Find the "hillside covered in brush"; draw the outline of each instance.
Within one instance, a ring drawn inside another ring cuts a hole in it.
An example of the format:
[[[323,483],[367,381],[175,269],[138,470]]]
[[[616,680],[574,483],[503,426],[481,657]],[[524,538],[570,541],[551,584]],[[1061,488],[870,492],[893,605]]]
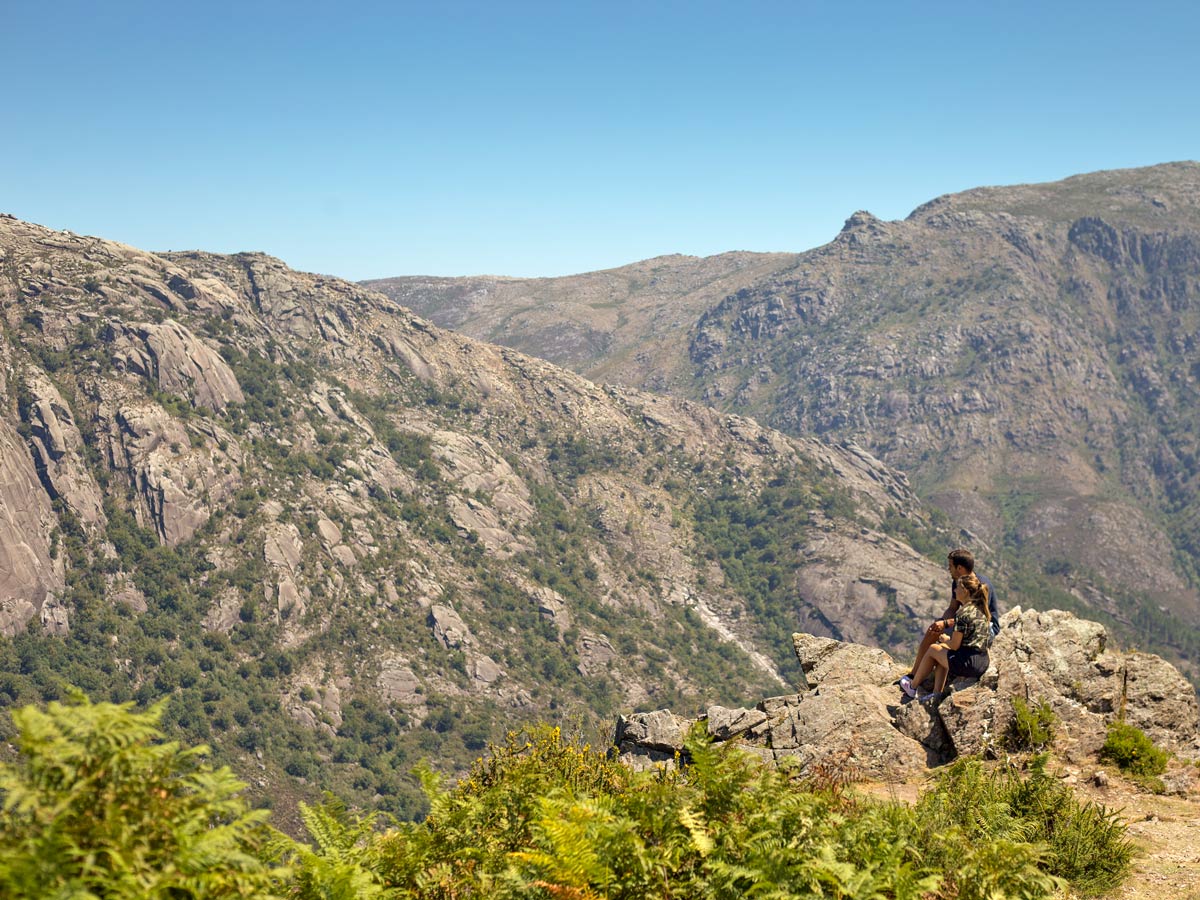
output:
[[[1,217],[0,225],[0,705],[58,698],[73,683],[97,700],[168,700],[162,722],[170,732],[211,744],[261,795],[284,806],[321,788],[406,815],[420,811],[420,792],[405,774],[420,757],[457,773],[486,743],[523,722],[548,719],[590,729],[622,710],[671,706],[684,711],[786,691],[795,666],[789,635],[797,629],[901,649],[945,601],[944,548],[957,534],[939,533],[901,477],[856,446],[792,438],[694,403],[594,384],[551,364],[439,329],[380,294],[331,278],[299,273],[262,254],[155,253]]]
[[[1072,608],[1103,619],[1122,637],[1171,656],[1196,677],[1200,646],[1200,435],[1200,163],[1181,163],[1076,176],[1057,183],[987,188],[937,198],[896,222],[858,211],[829,244],[799,255],[730,253],[705,259],[667,256],[618,269],[559,279],[389,279],[369,283],[438,322],[569,366],[588,377],[662,391],[749,416],[787,433],[856,443],[910,477],[917,495],[969,530],[985,567],[1026,603]]]

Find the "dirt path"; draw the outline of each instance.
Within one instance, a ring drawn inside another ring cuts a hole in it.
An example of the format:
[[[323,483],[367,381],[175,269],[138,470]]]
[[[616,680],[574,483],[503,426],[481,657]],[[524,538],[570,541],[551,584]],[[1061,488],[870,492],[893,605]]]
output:
[[[1118,810],[1128,825],[1129,835],[1140,851],[1134,862],[1133,873],[1115,896],[1121,900],[1200,900],[1200,804],[1197,800],[1138,793],[1119,789],[1081,793]]]

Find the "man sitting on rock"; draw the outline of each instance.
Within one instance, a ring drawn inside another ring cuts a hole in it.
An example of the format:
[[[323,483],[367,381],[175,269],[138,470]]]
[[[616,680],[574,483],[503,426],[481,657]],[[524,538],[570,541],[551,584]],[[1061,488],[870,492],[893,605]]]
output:
[[[917,667],[931,646],[935,644],[942,635],[953,630],[952,623],[960,604],[954,595],[953,585],[962,577],[974,572],[975,561],[972,553],[964,548],[956,548],[949,553],[947,566],[952,582],[952,590],[950,603],[939,619],[930,624],[919,646],[912,668],[900,680],[901,689],[910,696],[915,696],[917,685],[913,684],[913,676]],[[989,580],[985,576],[978,575],[979,581],[987,588],[991,635],[993,638],[1000,632],[999,617],[996,593]]]

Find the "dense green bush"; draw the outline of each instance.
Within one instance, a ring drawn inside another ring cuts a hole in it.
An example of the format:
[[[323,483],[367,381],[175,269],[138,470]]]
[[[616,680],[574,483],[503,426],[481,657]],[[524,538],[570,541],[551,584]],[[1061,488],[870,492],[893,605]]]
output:
[[[373,815],[356,816],[334,798],[300,809],[311,845],[264,828],[265,811],[248,812],[228,771],[209,769],[196,751],[163,742],[157,724],[162,705],[145,712],[76,698],[70,705],[16,711],[23,757],[17,765],[0,766],[0,894],[6,897],[213,898],[556,898],[715,900],[746,897],[917,900],[934,896],[973,900],[1050,898],[1067,884],[1087,893],[1112,889],[1128,870],[1130,850],[1122,825],[1105,809],[1081,803],[1037,761],[1029,777],[987,771],[978,760],[958,762],[939,773],[916,806],[858,796],[836,777],[814,782],[789,769],[769,769],[733,746],[713,747],[696,729],[676,763],[635,774],[608,755],[545,725],[514,735],[476,761],[468,778],[447,791],[429,768],[418,770],[430,801],[427,819],[377,831]]]
[[[1114,722],[1109,727],[1105,742],[1100,752],[1100,758],[1113,763],[1133,780],[1156,793],[1160,793],[1165,789],[1158,776],[1165,772],[1170,754],[1155,746],[1148,736],[1137,727],[1123,722]]]
[[[1005,738],[1005,745],[1012,751],[1040,751],[1050,746],[1054,739],[1057,723],[1057,718],[1048,703],[1043,700],[1032,706],[1019,696],[1012,700],[1013,714]]]
[[[978,759],[959,760],[941,770],[931,788],[920,799],[915,810],[922,820],[937,823],[938,834],[931,835],[933,845],[945,839],[951,843],[945,852],[954,853],[954,844],[961,840],[986,858],[992,852],[981,848],[987,841],[1017,842],[1039,848],[1038,865],[1043,871],[1066,880],[1072,886],[1088,895],[1106,892],[1120,884],[1129,872],[1133,851],[1124,826],[1114,811],[1076,799],[1070,787],[1045,771],[1048,756],[1035,757],[1027,778],[1012,769],[989,773]]]
[[[238,794],[244,786],[227,768],[214,770],[203,761],[204,748],[184,749],[174,742],[164,742],[157,725],[166,703],[135,713],[129,705],[93,704],[78,694],[69,704],[51,703],[44,712],[30,706],[13,712],[22,756],[15,765],[0,764],[0,896],[14,900],[60,898],[247,898],[272,896],[282,874],[258,858],[268,836],[265,811],[250,811]]]

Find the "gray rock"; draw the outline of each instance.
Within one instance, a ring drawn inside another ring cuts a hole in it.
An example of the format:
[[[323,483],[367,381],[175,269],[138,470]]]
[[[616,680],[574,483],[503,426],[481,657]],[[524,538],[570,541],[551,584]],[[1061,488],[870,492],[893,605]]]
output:
[[[1200,733],[1200,711],[1195,690],[1174,666],[1159,657],[1149,654],[1136,652],[1125,655],[1125,692],[1124,703],[1125,721],[1142,729],[1154,742],[1167,749],[1178,750],[1191,747]]]
[[[920,743],[926,750],[926,761],[929,766],[936,766],[952,760],[956,754],[955,746],[938,711],[925,704],[910,700],[898,706],[893,714],[893,723],[897,730]]]
[[[245,399],[235,376],[218,352],[177,321],[169,320],[161,323],[145,323],[129,326],[118,323],[111,324],[106,335],[112,346],[111,351],[115,363],[126,370],[156,381],[161,390],[188,398],[196,406],[221,411],[231,403],[242,403]]]
[[[882,650],[802,633],[793,633],[792,638],[794,650],[811,687],[838,684],[886,686],[892,684],[901,673],[900,668],[889,655]]]
[[[52,594],[48,595],[39,612],[40,620],[43,628],[47,633],[61,636],[70,633],[68,610],[58,597]]]
[[[376,680],[377,689],[384,700],[390,704],[421,716],[425,710],[424,695],[420,681],[404,658],[394,654],[388,654],[382,661],[379,675]]]
[[[899,705],[894,691],[874,686],[830,685],[803,696],[802,702],[771,727],[769,742],[778,760],[782,751],[797,758],[802,771],[809,772],[817,768],[840,768],[857,776],[886,780],[903,779],[927,766],[927,753],[919,743],[896,729],[892,723],[892,705]]]
[[[758,709],[730,709],[719,706],[708,707],[706,715],[707,733],[715,741],[725,741],[744,733],[767,721],[767,713]]]
[[[264,560],[270,564],[291,574],[295,573],[300,562],[303,550],[303,546],[298,529],[293,523],[284,524],[275,522],[267,526],[264,544]]]
[[[240,485],[240,452],[231,436],[210,424],[204,433],[195,432],[156,403],[132,402],[113,408],[101,403],[98,415],[112,468],[125,474],[140,497],[139,520],[154,527],[163,543],[175,545],[193,536],[217,507],[223,505]],[[193,447],[193,435],[203,441],[203,448]]]
[[[664,709],[653,712],[634,714],[627,717],[623,716],[618,719],[615,742],[619,747],[628,744],[649,749],[671,752],[681,751],[691,721],[675,715],[668,710]]]
[[[997,709],[1006,705],[1000,699],[1002,695],[982,687],[977,687],[971,690],[954,692],[937,706],[935,715],[940,719],[949,738],[953,751],[951,756],[980,754],[995,745],[1004,733],[996,730],[1007,727],[1008,715],[997,715]]]
[[[1160,776],[1167,793],[1178,796],[1187,796],[1196,790],[1197,780],[1197,771],[1195,766],[1188,765],[1174,768]]]
[[[472,658],[468,664],[468,672],[474,680],[482,684],[489,685],[501,678],[503,671],[491,658],[485,655],[480,655]]]
[[[471,632],[456,611],[444,605],[434,604],[431,608],[429,614],[429,621],[436,639],[447,649],[457,649],[470,645],[472,641]]]
[[[616,652],[611,643],[605,636],[591,632],[581,632],[577,645],[580,660],[577,666],[578,671],[585,676],[593,676],[605,672],[610,664],[616,657]]]
[[[6,416],[0,419],[0,633],[10,636],[17,633],[33,616],[38,614],[49,592],[62,590],[64,581],[50,552],[50,533],[56,522],[49,497],[41,487],[28,449]]]
[[[84,463],[84,443],[68,404],[47,376],[36,370],[30,370],[24,382],[31,398],[26,411],[35,463],[44,485],[52,499],[61,498],[86,525],[97,526],[105,522],[100,489]]]

